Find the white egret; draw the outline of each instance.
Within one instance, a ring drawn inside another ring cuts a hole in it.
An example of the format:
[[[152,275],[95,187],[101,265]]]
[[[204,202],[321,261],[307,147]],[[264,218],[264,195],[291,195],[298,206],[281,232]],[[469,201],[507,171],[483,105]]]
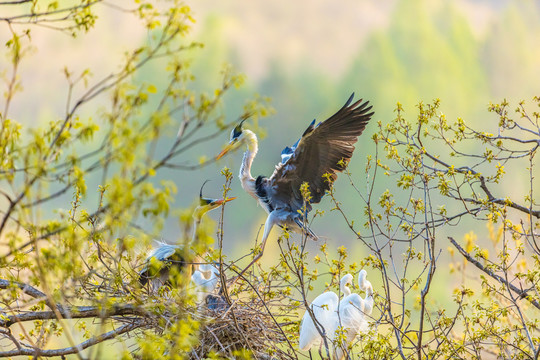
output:
[[[199,270],[195,270],[191,278],[192,282],[196,285],[196,289],[198,304],[201,304],[205,303],[208,308],[212,310],[217,310],[226,308],[228,304],[222,295],[214,293],[220,278],[220,274],[218,269],[216,266],[209,264],[203,264],[199,266]]]
[[[337,322],[335,318],[339,300],[338,295],[333,292],[329,291],[316,297],[311,304],[310,307],[319,326],[316,327],[314,322],[308,311],[305,312],[300,326],[299,341],[299,348],[304,351],[309,350],[315,345],[321,345],[324,343],[318,328],[322,328],[326,337],[328,346],[331,346]],[[353,278],[352,274],[345,274],[340,281],[340,292],[346,297],[352,293],[347,285],[352,284]]]
[[[366,296],[363,300],[359,294],[353,293],[345,297],[340,303],[337,313],[336,324],[335,329],[339,327],[343,330],[345,337],[345,343],[336,345],[335,355],[335,359],[340,360],[344,357],[348,346],[352,344],[357,335],[362,332],[367,332],[368,328],[368,322],[367,317],[372,314],[373,306],[373,289],[371,284],[366,278],[368,273],[362,269],[359,274],[358,281],[359,289],[365,292]]]
[[[214,266],[207,264],[199,265],[199,270],[194,271],[193,275],[191,277],[192,282],[196,285],[197,298],[199,303],[206,301],[206,297],[213,293],[216,287],[219,280],[219,272]]]
[[[305,131],[300,139],[291,147],[287,147],[282,151],[281,160],[271,177],[259,176],[255,179],[251,174],[251,165],[258,151],[258,141],[254,132],[242,128],[244,120],[232,130],[229,144],[217,157],[218,159],[237,145],[245,142],[247,146],[240,169],[239,177],[244,190],[258,201],[268,214],[261,242],[261,250],[239,276],[262,256],[267,239],[273,226],[277,224],[296,232],[303,232],[316,241],[316,235],[304,225],[302,211],[304,202],[300,187],[304,182],[308,183],[311,196],[310,204],[318,203],[337,177],[337,173],[344,170],[354,151],[356,142],[373,114],[367,102],[360,100],[351,104],[354,96],[353,93],[343,107],[332,116],[323,122],[315,125],[315,119]],[[311,209],[309,203],[307,211]]]

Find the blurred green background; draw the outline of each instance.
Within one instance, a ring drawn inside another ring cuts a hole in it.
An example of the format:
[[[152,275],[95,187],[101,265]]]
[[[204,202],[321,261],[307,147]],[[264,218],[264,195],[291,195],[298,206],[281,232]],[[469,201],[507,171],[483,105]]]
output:
[[[505,98],[515,106],[520,99],[528,100],[540,93],[540,3],[530,0],[375,0],[253,1],[235,0],[221,1],[197,0],[189,3],[197,20],[189,39],[205,43],[205,48],[190,53],[196,78],[195,87],[211,92],[220,82],[219,72],[225,62],[246,75],[246,86],[227,95],[222,106],[230,122],[241,113],[244,102],[255,93],[270,97],[276,112],[259,123],[265,136],[259,139],[259,152],[252,169],[253,176],[271,174],[283,148],[294,143],[313,119],[324,120],[342,106],[352,92],[374,104],[375,115],[359,141],[350,166],[356,185],[365,193],[365,173],[366,156],[374,153],[375,147],[371,139],[379,120],[383,125],[394,120],[396,102],[403,103],[406,118],[416,117],[416,103],[441,98],[441,109],[450,121],[460,117],[478,130],[496,131],[498,118],[487,112],[488,102],[498,102]],[[38,126],[63,116],[66,107],[67,85],[63,75],[64,66],[76,74],[89,67],[95,81],[117,70],[125,53],[148,39],[143,23],[111,6],[99,6],[96,27],[75,39],[50,29],[33,29],[31,54],[20,66],[23,91],[13,100],[11,118],[29,126]],[[228,259],[235,259],[249,251],[267,214],[244,192],[236,175],[230,195],[239,198],[226,206],[224,246]],[[193,203],[204,180],[213,179],[205,188],[205,196],[220,197],[223,180],[219,172],[225,165],[237,174],[242,156],[242,149],[215,164],[196,171],[163,170],[159,172],[156,181],[163,178],[174,180],[179,190],[173,208],[182,209]],[[337,247],[343,245],[349,248],[350,263],[368,254],[348,228],[339,214],[328,211],[332,207],[327,197],[316,207],[327,211],[326,217],[316,219],[312,227],[334,254]],[[364,204],[349,184],[345,176],[340,176],[335,186],[337,196],[350,216],[364,223]],[[229,140],[224,136],[211,144],[193,148],[180,163],[195,164],[203,157],[212,158]],[[181,232],[177,212],[173,212],[157,238],[173,243]],[[434,294],[441,294],[441,301],[448,301],[450,275],[444,264],[434,285]],[[500,195],[522,194],[527,185],[526,180],[513,176],[511,181],[497,189]],[[158,88],[166,82],[161,67],[143,69],[140,80],[154,83]],[[465,222],[452,229],[452,235],[459,241],[468,231],[485,232],[484,223]],[[271,238],[261,262],[265,266],[276,263],[279,248]],[[97,118],[108,99],[102,95],[93,106],[82,108],[83,116]],[[70,206],[70,195],[50,204],[43,211],[45,215]],[[88,180],[88,196],[96,195],[99,178]],[[0,74],[8,76],[8,59],[3,56],[0,60]],[[441,236],[442,261],[448,261],[445,236]],[[395,184],[379,183],[376,191],[395,188]],[[133,1],[118,0],[115,5],[133,8]],[[10,34],[0,34],[0,43],[6,43]],[[142,227],[152,231],[153,224],[141,223]],[[208,214],[217,220],[218,211]],[[376,290],[378,280],[371,278]],[[273,238],[280,232],[274,228]]]
[[[270,2],[230,1],[226,2],[198,1],[192,5],[198,20],[194,35],[207,45],[194,65],[200,79],[211,79],[222,62],[229,62],[247,75],[247,93],[254,92],[271,97],[276,114],[262,121],[267,136],[259,142],[261,151],[254,162],[252,173],[270,175],[283,147],[294,142],[313,118],[324,120],[340,107],[352,92],[374,104],[375,116],[360,139],[350,166],[357,186],[365,190],[364,168],[366,155],[374,153],[374,145],[370,139],[379,120],[384,124],[393,120],[396,101],[404,104],[405,116],[412,120],[416,115],[416,103],[441,98],[441,110],[451,122],[459,116],[476,129],[496,132],[498,118],[487,112],[489,102],[498,102],[506,98],[515,106],[519,100],[530,100],[540,90],[540,6],[533,1],[449,1],[445,0],[353,1],[334,2],[319,0],[307,2],[274,1]],[[263,209],[256,211],[253,199],[243,193],[236,179],[232,192],[240,197],[227,210],[227,241],[241,243],[230,248],[246,249],[245,243],[252,244],[255,234],[265,217]],[[323,219],[318,219],[313,226],[316,233],[327,239],[331,248],[346,244],[357,256],[365,254],[337,213],[328,213]],[[357,221],[364,222],[362,202],[341,175],[335,187],[337,195]],[[239,151],[221,162],[237,173],[242,155]],[[231,117],[235,115],[235,105],[243,99],[232,99],[225,106]],[[462,226],[451,234],[459,239],[472,228]],[[519,191],[520,181],[514,178],[513,189],[497,189],[508,194]],[[318,208],[329,209],[329,199],[324,199]],[[215,176],[216,170],[208,169],[208,177]],[[276,257],[266,256],[262,260],[270,261]],[[477,226],[477,231],[485,230],[484,225]],[[242,232],[251,228],[251,236]]]
[[[534,1],[432,0],[345,0],[338,2],[328,0],[304,1],[220,1],[199,0],[189,3],[197,20],[189,39],[203,42],[206,47],[191,53],[196,81],[194,86],[209,91],[219,84],[219,71],[224,63],[230,63],[247,77],[246,86],[226,97],[222,106],[229,122],[238,116],[245,101],[255,93],[270,97],[276,113],[259,124],[266,135],[260,139],[260,150],[251,173],[270,175],[284,146],[294,143],[314,117],[321,122],[342,106],[352,92],[372,103],[376,114],[360,139],[350,166],[357,185],[363,190],[366,156],[375,152],[371,137],[376,130],[376,122],[388,123],[393,120],[396,102],[402,102],[407,117],[415,117],[416,103],[441,98],[442,110],[451,121],[460,116],[477,129],[494,130],[498,119],[485,111],[490,101],[529,99],[540,93],[540,5]],[[21,67],[23,94],[13,102],[13,118],[29,125],[37,125],[57,118],[64,113],[67,87],[61,70],[66,66],[76,74],[89,67],[95,81],[115,70],[127,50],[146,40],[148,35],[137,20],[111,6],[101,6],[95,29],[74,39],[51,30],[35,28],[32,34],[33,54]],[[247,253],[267,215],[240,187],[239,180],[235,177],[231,194],[239,199],[228,205],[225,217],[225,249],[230,259]],[[225,165],[237,174],[243,150],[228,156],[217,164],[195,172],[163,171],[157,176],[174,180],[179,190],[174,206],[179,209],[190,205],[197,196],[199,187],[205,179],[212,179],[205,191],[208,196],[220,196],[222,179],[218,172]],[[344,244],[358,257],[366,254],[337,213],[330,213],[313,223],[313,229],[332,249]],[[351,215],[363,223],[363,204],[342,175],[336,183],[336,194]],[[195,147],[183,161],[197,164],[199,157],[213,157],[229,139],[225,137],[208,146]],[[172,214],[159,237],[173,243],[179,231],[178,217]],[[167,80],[160,78],[161,68],[144,68],[141,79],[160,85]],[[108,101],[105,97],[97,99],[94,109],[87,107],[82,110],[87,116],[98,117],[99,107]],[[453,234],[458,239],[472,229],[462,226]],[[330,210],[330,199],[324,199],[318,208]],[[267,254],[262,263],[271,264],[277,257]],[[98,182],[89,181],[89,194],[97,188]],[[134,7],[131,1],[121,1],[114,5]],[[271,241],[268,253],[277,252],[275,241]],[[7,60],[3,58],[0,64],[5,69]],[[140,224],[150,230],[153,224]],[[8,34],[2,34],[0,40],[7,39]],[[512,186],[520,186],[518,178]],[[58,203],[62,208],[70,205]]]

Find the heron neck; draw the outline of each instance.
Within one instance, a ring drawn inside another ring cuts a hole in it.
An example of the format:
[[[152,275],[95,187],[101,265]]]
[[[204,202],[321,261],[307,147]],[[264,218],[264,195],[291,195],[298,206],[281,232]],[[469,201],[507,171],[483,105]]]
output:
[[[372,314],[374,302],[373,295],[373,290],[371,289],[369,290],[368,288],[366,296],[363,302],[364,307],[363,310],[365,314],[370,315]]]
[[[347,286],[343,286],[341,290],[341,293],[342,291],[344,297],[346,297],[350,295],[351,295],[351,291],[349,287]]]
[[[248,130],[243,130],[246,143],[247,149],[244,155],[240,169],[239,176],[243,188],[247,192],[252,196],[257,199],[256,195],[255,186],[255,180],[251,174],[251,169],[252,163],[258,151],[258,143],[256,135],[252,131]]]
[[[193,215],[193,220],[194,218],[193,225],[192,244],[196,244],[197,236],[197,231],[201,221],[202,217],[202,216]]]
[[[358,280],[358,284],[360,291],[367,291],[367,280],[366,282],[367,273],[363,270],[362,270],[359,275]]]
[[[368,283],[365,287],[366,297],[372,297],[373,295],[373,288],[371,284],[372,283]]]

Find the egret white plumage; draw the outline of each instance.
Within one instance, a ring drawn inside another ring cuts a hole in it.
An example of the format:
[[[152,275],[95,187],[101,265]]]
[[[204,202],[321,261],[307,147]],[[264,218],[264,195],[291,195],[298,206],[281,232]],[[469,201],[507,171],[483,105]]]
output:
[[[143,269],[139,273],[139,282],[144,286],[151,280],[151,289],[157,289],[166,284],[170,284],[170,270],[172,266],[176,267],[179,272],[184,272],[189,279],[192,272],[190,259],[194,256],[190,255],[189,244],[183,245],[176,245],[161,243],[149,256]],[[193,212],[193,233],[192,242],[195,243],[197,239],[197,230],[204,214],[222,206],[227,202],[235,199],[235,197],[224,199],[203,198],[202,191],[206,181],[200,188],[199,204]]]
[[[343,329],[345,337],[345,343],[336,346],[335,359],[340,360],[344,357],[348,346],[352,344],[358,334],[368,330],[368,324],[367,317],[372,314],[373,306],[373,289],[371,284],[366,278],[368,273],[362,269],[359,274],[358,281],[359,289],[365,292],[366,296],[363,300],[359,294],[353,293],[343,299],[340,303],[337,315],[337,327]]]
[[[216,266],[209,264],[203,264],[199,266],[199,270],[195,270],[191,278],[192,282],[196,285],[197,298],[199,304],[205,303],[208,308],[212,310],[217,310],[226,308],[228,304],[224,298],[220,295],[214,293],[220,278],[220,273]]]
[[[194,271],[193,275],[191,277],[192,282],[196,285],[196,288],[198,300],[199,303],[206,301],[206,297],[213,293],[216,287],[219,280],[219,271],[213,266],[209,264],[203,264],[199,266],[199,270]]]
[[[367,101],[360,100],[351,104],[354,96],[353,93],[343,107],[328,119],[316,125],[314,120],[305,131],[300,139],[291,147],[286,147],[281,154],[282,160],[276,167],[271,177],[259,176],[255,179],[251,174],[252,162],[258,151],[258,142],[255,133],[242,127],[244,120],[232,130],[229,144],[217,157],[218,159],[239,144],[245,142],[247,147],[240,169],[239,175],[243,189],[258,201],[268,214],[261,242],[261,250],[241,274],[262,256],[267,239],[273,226],[277,224],[296,232],[302,231],[316,241],[316,236],[303,222],[302,210],[304,202],[300,189],[304,181],[308,183],[311,196],[307,211],[311,209],[311,204],[318,203],[337,177],[337,173],[342,171],[352,156],[356,142],[373,114]]]
[[[328,346],[331,346],[336,328],[336,312],[338,309],[338,303],[339,299],[338,295],[331,291],[327,291],[315,298],[310,306],[314,316],[318,323],[318,326],[316,326],[310,314],[306,311],[301,321],[299,336],[299,348],[305,351],[310,350],[312,346],[324,344],[323,339],[318,329],[324,330],[325,336],[328,342]],[[353,278],[352,274],[345,274],[340,281],[340,290],[345,298],[352,293],[347,285],[352,284]]]

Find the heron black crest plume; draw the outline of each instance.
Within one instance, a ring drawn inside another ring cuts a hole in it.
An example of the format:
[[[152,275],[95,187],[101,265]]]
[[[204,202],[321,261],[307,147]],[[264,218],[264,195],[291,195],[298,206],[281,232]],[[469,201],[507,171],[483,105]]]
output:
[[[232,136],[237,137],[241,135],[243,128],[243,123],[248,119],[246,118],[242,120],[241,121],[241,122],[233,129]]]
[[[200,199],[203,199],[203,189],[206,183],[210,181],[210,179],[206,179],[208,180],[205,180],[200,189]]]

